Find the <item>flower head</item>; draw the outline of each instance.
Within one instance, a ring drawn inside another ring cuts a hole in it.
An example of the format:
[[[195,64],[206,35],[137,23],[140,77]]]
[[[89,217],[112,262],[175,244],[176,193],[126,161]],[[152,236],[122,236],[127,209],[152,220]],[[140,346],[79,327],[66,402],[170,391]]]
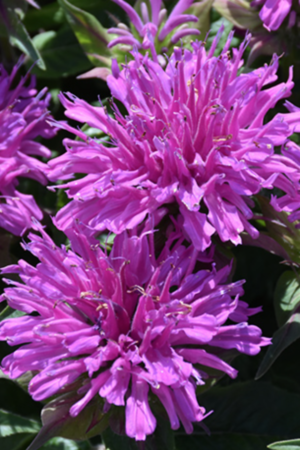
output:
[[[46,122],[51,117],[47,109],[50,99],[50,94],[46,95],[47,88],[38,93],[35,88],[35,79],[31,77],[28,86],[25,85],[28,76],[21,79],[16,87],[12,88],[20,63],[11,72],[10,76],[1,65],[0,68],[0,188],[1,196],[0,213],[0,226],[16,234],[21,234],[31,226],[31,217],[33,216],[38,219],[42,219],[42,214],[32,196],[21,193],[16,190],[19,176],[35,179],[44,185],[47,180],[45,174],[46,165],[34,156],[50,157],[51,153],[49,149],[33,140],[37,137],[50,138],[55,134],[55,129]]]
[[[218,37],[208,53],[201,43],[193,43],[193,51],[176,49],[165,70],[147,57],[142,58],[136,53],[136,58],[120,71],[115,61],[112,75],[107,79],[112,95],[126,107],[126,116],[122,115],[116,104],[112,104],[115,118],[102,107],[94,107],[70,94],[60,96],[68,117],[100,129],[110,137],[101,141],[90,139],[82,132],[64,124],[60,125],[78,136],[79,140],[65,139],[66,153],[50,162],[50,179],[68,179],[77,172],[88,176],[64,184],[72,201],[58,212],[56,222],[60,229],[72,228],[75,219],[86,224],[94,234],[107,228],[115,233],[132,228],[141,222],[148,214],[160,209],[163,205],[170,204],[182,218],[184,231],[197,249],[202,251],[211,244],[211,236],[216,232],[222,241],[241,242],[240,233],[246,230],[254,239],[259,233],[249,221],[252,217],[252,196],[261,190],[276,187],[286,193],[285,200],[299,199],[299,167],[292,159],[275,153],[275,147],[281,146],[293,132],[300,113],[277,114],[270,120],[266,120],[266,115],[279,100],[289,96],[293,85],[291,71],[288,81],[268,88],[268,84],[275,82],[279,59],[275,56],[270,64],[248,73],[239,73],[242,65],[242,55],[247,41],[238,49],[233,49],[232,55],[228,52],[231,36],[220,56],[213,56]]]
[[[151,12],[145,2],[141,2],[140,7],[141,17],[133,7],[123,0],[111,0],[121,7],[128,15],[131,23],[132,31],[125,24],[119,24],[117,28],[109,28],[108,33],[118,35],[115,39],[111,40],[108,46],[110,48],[115,46],[121,44],[139,49],[151,49],[154,56],[158,53],[166,52],[170,45],[174,45],[182,38],[188,35],[200,35],[199,29],[189,27],[189,22],[198,22],[198,18],[191,14],[183,14],[192,4],[194,0],[179,0],[172,12],[166,20],[167,10],[161,8],[162,4],[162,0],[150,0]]]
[[[156,428],[156,420],[151,409],[150,392],[159,399],[168,414],[172,429],[177,429],[181,421],[187,432],[192,432],[192,423],[202,421],[206,411],[198,405],[195,390],[197,384],[204,384],[207,376],[204,367],[212,367],[235,378],[236,370],[223,360],[229,348],[250,355],[258,354],[261,346],[269,344],[269,339],[261,337],[261,329],[246,323],[247,317],[257,312],[261,308],[250,309],[239,297],[243,292],[240,282],[225,284],[230,267],[219,270],[195,270],[195,266],[201,255],[191,247],[186,248],[172,233],[158,259],[154,257],[152,242],[153,234],[131,235],[126,232],[116,237],[110,255],[101,250],[98,241],[90,242],[83,234],[73,230],[71,237],[72,250],[55,246],[51,239],[41,229],[42,237],[31,233],[29,244],[23,245],[41,261],[35,268],[21,260],[18,264],[3,269],[3,273],[18,273],[24,284],[11,281],[2,298],[12,307],[24,312],[24,317],[3,320],[0,326],[0,339],[5,340],[11,345],[22,345],[2,361],[3,371],[14,379],[29,371],[35,374],[29,384],[29,392],[35,400],[44,400],[60,393],[76,380],[82,381],[77,393],[82,397],[70,407],[70,416],[77,416],[95,396],[100,396],[105,402],[106,411],[112,405],[125,406],[126,435],[142,441]]]

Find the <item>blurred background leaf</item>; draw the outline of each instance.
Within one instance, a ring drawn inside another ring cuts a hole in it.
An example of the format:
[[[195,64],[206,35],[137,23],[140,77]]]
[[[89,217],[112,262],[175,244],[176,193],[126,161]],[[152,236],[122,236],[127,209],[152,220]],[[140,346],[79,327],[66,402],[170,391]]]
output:
[[[71,75],[75,75],[91,68],[92,66],[88,59],[84,54],[76,38],[71,30],[67,25],[56,31],[47,31],[36,35],[32,40],[42,56],[47,70],[44,72],[35,67],[32,72],[39,76],[39,77],[54,78],[66,77]]]
[[[97,19],[95,16],[75,6],[70,2],[66,0],[58,0],[59,4],[62,6],[68,21],[76,36],[79,43],[83,49],[86,55],[95,66],[106,66],[110,67],[111,61],[111,54],[107,46],[109,42],[109,37],[105,29]]]
[[[0,32],[3,37],[8,38],[10,44],[17,47],[20,51],[24,53],[43,70],[46,68],[43,59],[31,38],[26,29],[22,21],[26,8],[26,3],[19,0],[1,0],[0,7]]]

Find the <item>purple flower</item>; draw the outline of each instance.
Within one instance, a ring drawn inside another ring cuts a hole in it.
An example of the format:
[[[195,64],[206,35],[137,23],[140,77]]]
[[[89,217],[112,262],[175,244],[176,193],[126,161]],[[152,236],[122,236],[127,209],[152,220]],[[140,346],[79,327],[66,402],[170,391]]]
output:
[[[72,228],[75,220],[82,222],[95,234],[108,229],[118,234],[137,225],[149,214],[168,204],[174,215],[180,214],[185,234],[199,251],[204,251],[211,243],[211,236],[216,232],[223,242],[230,241],[236,245],[241,243],[240,233],[246,231],[255,239],[259,233],[249,221],[252,217],[253,196],[263,188],[268,189],[275,187],[286,193],[285,200],[290,201],[299,200],[299,166],[291,158],[275,153],[274,148],[282,145],[293,132],[300,113],[277,114],[270,120],[265,117],[278,101],[289,96],[293,86],[291,70],[287,83],[274,84],[279,61],[276,55],[270,64],[248,73],[241,73],[242,57],[247,41],[229,53],[231,35],[219,57],[213,56],[218,40],[218,36],[207,54],[202,43],[192,43],[193,51],[176,49],[165,70],[150,59],[139,55],[120,71],[117,62],[113,63],[113,74],[107,80],[111,93],[128,110],[125,116],[121,113],[116,104],[112,104],[114,118],[102,107],[93,107],[69,93],[60,97],[68,117],[98,128],[108,135],[109,139],[97,140],[88,138],[83,132],[64,124],[60,125],[77,136],[77,140],[65,139],[66,154],[50,161],[50,180],[67,180],[76,173],[87,175],[58,187],[68,187],[68,196],[73,200],[57,213],[56,225],[63,230]]]
[[[273,31],[278,29],[282,24],[285,19],[289,16],[288,21],[288,29],[296,24],[297,18],[296,11],[292,9],[293,0],[253,0],[251,4],[254,7],[263,5],[260,11],[259,16],[263,23],[265,27],[268,31]]]
[[[300,228],[300,201],[298,197],[294,198],[290,198],[289,196],[283,196],[279,198],[272,196],[271,200],[271,204],[276,211],[287,211],[289,214],[287,218],[291,222],[296,222],[296,228]],[[291,141],[287,141],[283,147],[282,152],[284,156],[288,158],[292,161],[300,168],[300,148],[295,142]],[[300,112],[300,108],[294,105],[288,101],[286,101],[284,106],[290,111],[290,114],[296,116],[294,117],[299,117]],[[298,121],[294,128],[295,132],[300,132],[300,126]]]
[[[32,178],[45,185],[47,179],[45,175],[47,165],[34,156],[50,157],[51,151],[38,142],[33,141],[36,137],[51,138],[55,133],[55,129],[48,124],[47,120],[51,117],[47,109],[50,99],[50,94],[46,95],[47,88],[38,93],[35,88],[35,79],[31,77],[29,84],[25,86],[28,76],[21,79],[16,87],[12,88],[20,63],[15,66],[10,75],[0,65],[0,190],[1,194],[0,215],[0,226],[15,234],[20,235],[31,226],[31,216],[41,220],[42,214],[33,197],[17,191],[18,177]]]
[[[43,400],[59,394],[75,381],[81,381],[76,395],[82,396],[70,407],[70,416],[77,416],[94,397],[99,395],[105,402],[104,407],[107,412],[111,405],[125,406],[126,434],[137,440],[143,440],[156,429],[156,420],[151,410],[150,392],[158,398],[168,414],[172,429],[177,429],[181,421],[187,433],[192,433],[192,423],[202,421],[205,416],[205,409],[198,405],[195,393],[196,385],[205,385],[206,373],[198,364],[219,370],[234,378],[238,372],[223,360],[228,350],[233,349],[249,355],[256,355],[262,346],[270,344],[270,340],[261,336],[261,329],[246,322],[248,316],[258,312],[260,308],[249,309],[247,304],[238,298],[243,292],[240,282],[225,284],[230,268],[195,271],[195,265],[203,256],[191,246],[187,248],[181,244],[183,240],[171,234],[158,259],[154,257],[153,232],[145,232],[139,236],[126,232],[116,237],[110,255],[101,250],[98,241],[89,241],[83,234],[73,230],[70,234],[72,249],[58,248],[41,228],[42,238],[35,234],[30,235],[31,242],[23,245],[41,261],[35,268],[21,259],[18,264],[4,268],[2,273],[18,273],[23,283],[6,280],[14,286],[6,289],[2,297],[11,307],[26,313],[22,317],[4,320],[0,326],[0,339],[5,340],[11,345],[22,345],[2,361],[3,371],[14,379],[29,371],[34,374],[29,384],[29,392],[35,400]]]
[[[214,0],[214,8],[223,16],[227,19],[239,30],[243,32],[250,31],[252,35],[249,45],[251,50],[247,60],[247,67],[251,66],[253,61],[260,55],[269,56],[271,58],[274,53],[279,54],[292,52],[290,45],[298,40],[293,38],[293,33],[288,32],[287,28],[291,28],[297,21],[295,11],[291,11],[285,27],[281,27],[278,32],[270,32],[279,28],[291,8],[291,2],[287,1],[267,0],[254,0],[250,2],[238,0]]]
[[[163,53],[167,51],[169,46],[174,44],[184,37],[192,35],[200,35],[199,29],[189,27],[188,22],[198,22],[198,18],[194,15],[190,14],[183,14],[192,4],[194,0],[179,0],[166,21],[167,9],[161,9],[162,4],[162,0],[150,0],[151,10],[150,12],[147,5],[144,1],[140,3],[140,8],[141,16],[139,16],[135,9],[124,0],[112,0],[126,12],[129,18],[134,31],[130,31],[127,26],[123,24],[119,24],[117,28],[110,28],[107,32],[118,36],[108,44],[108,48],[121,44],[139,49],[150,49],[155,58],[157,53]]]

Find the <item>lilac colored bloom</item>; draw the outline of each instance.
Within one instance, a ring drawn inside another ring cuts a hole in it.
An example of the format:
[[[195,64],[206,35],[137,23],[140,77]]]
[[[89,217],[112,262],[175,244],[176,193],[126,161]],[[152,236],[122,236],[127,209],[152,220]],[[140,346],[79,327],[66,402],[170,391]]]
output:
[[[223,242],[230,241],[236,245],[241,243],[240,233],[246,231],[255,239],[259,233],[249,222],[252,217],[253,196],[263,188],[268,189],[275,187],[286,193],[284,197],[287,201],[299,200],[299,166],[291,159],[274,152],[275,146],[281,146],[293,132],[300,113],[277,114],[269,121],[265,117],[278,101],[289,96],[293,85],[291,71],[288,82],[266,87],[277,80],[278,59],[275,55],[271,64],[248,73],[239,74],[242,64],[242,55],[247,41],[229,55],[230,36],[220,57],[213,56],[218,36],[207,54],[202,43],[193,43],[193,51],[176,49],[165,70],[156,63],[139,55],[120,71],[115,61],[113,65],[113,75],[106,79],[112,95],[126,107],[127,115],[123,116],[116,105],[112,105],[115,115],[114,119],[103,107],[93,107],[69,93],[60,97],[68,117],[100,129],[110,137],[109,141],[92,140],[80,131],[63,124],[61,126],[75,134],[80,139],[64,141],[67,153],[49,162],[51,180],[69,180],[75,173],[86,174],[83,178],[58,186],[68,188],[68,196],[73,200],[57,213],[56,226],[65,230],[73,227],[74,220],[82,222],[95,234],[108,229],[118,234],[137,225],[149,214],[168,204],[172,205],[172,213],[181,215],[186,235],[199,251],[204,251],[211,243],[211,236],[216,232]]]
[[[271,200],[271,204],[276,211],[285,211],[289,212],[288,219],[291,222],[296,222],[296,228],[300,228],[300,202],[299,198],[291,198],[283,196],[284,197],[278,198],[272,196]],[[287,141],[283,147],[282,152],[286,157],[295,162],[295,163],[300,168],[300,148],[295,142],[291,141]],[[300,108],[294,105],[288,101],[286,101],[285,106],[290,112],[290,114],[299,117],[300,112]],[[295,131],[300,133],[300,126],[299,122],[295,126]]]
[[[4,320],[0,326],[0,338],[12,345],[22,346],[2,360],[3,371],[14,379],[29,371],[35,373],[29,384],[29,392],[35,400],[43,400],[58,394],[81,377],[78,393],[82,397],[70,407],[70,416],[77,416],[94,397],[99,395],[105,402],[105,410],[109,410],[109,405],[125,406],[126,435],[141,441],[154,431],[156,423],[148,397],[150,392],[159,398],[169,417],[172,429],[177,429],[181,422],[188,433],[193,431],[192,423],[202,421],[205,416],[205,409],[198,405],[195,390],[197,384],[204,385],[207,375],[198,364],[220,370],[233,378],[238,373],[223,359],[230,348],[249,355],[256,355],[262,346],[270,344],[270,340],[261,336],[261,329],[247,323],[247,317],[257,312],[260,308],[249,309],[247,304],[238,298],[243,292],[240,282],[225,284],[230,267],[217,271],[201,270],[193,274],[195,265],[202,256],[191,246],[187,248],[172,233],[158,258],[154,257],[153,232],[145,232],[140,236],[124,233],[116,237],[110,255],[101,250],[98,241],[89,241],[83,234],[73,230],[71,237],[72,250],[56,247],[50,238],[41,230],[42,237],[35,234],[30,235],[31,242],[24,246],[41,261],[35,268],[22,260],[16,265],[6,267],[2,273],[18,273],[24,284],[8,280],[14,287],[8,287],[2,297],[11,307],[27,313],[22,317]]]
[[[298,40],[293,37],[294,33],[288,32],[287,28],[294,26],[295,22],[299,22],[296,16],[295,11],[291,11],[284,27],[281,27],[281,31],[277,32],[269,32],[278,28],[287,15],[290,8],[289,2],[273,0],[270,1],[262,0],[247,1],[243,0],[214,0],[214,7],[218,12],[232,23],[235,27],[243,32],[250,31],[252,35],[249,45],[251,50],[247,60],[247,65],[251,66],[253,61],[260,55],[270,56],[270,59],[274,53],[279,54],[291,53],[290,45]]]
[[[124,0],[111,0],[121,7],[127,14],[134,29],[133,34],[125,24],[121,24],[116,28],[110,28],[107,32],[118,36],[110,42],[108,46],[110,48],[119,44],[134,47],[140,49],[151,49],[154,56],[156,57],[155,47],[156,51],[167,52],[169,44],[174,44],[187,35],[200,35],[199,29],[189,27],[188,22],[198,22],[198,18],[191,14],[183,14],[192,4],[194,0],[179,0],[175,7],[167,19],[165,20],[167,12],[165,8],[161,9],[162,4],[162,0],[150,0],[151,11],[148,10],[148,6],[145,2],[141,2],[140,6],[141,16],[139,16],[135,9]]]
[[[288,17],[288,27],[290,28],[296,24],[296,12],[292,8],[293,0],[254,0],[251,4],[252,7],[262,6],[260,11],[259,16],[263,23],[266,29],[270,31],[274,31],[278,29],[282,24],[284,20]]]
[[[27,228],[31,227],[31,216],[41,220],[42,214],[33,197],[17,191],[18,177],[25,177],[34,179],[45,185],[47,180],[45,174],[46,164],[38,160],[35,156],[50,158],[51,152],[46,147],[33,140],[37,137],[49,138],[54,135],[55,129],[46,122],[51,117],[47,109],[50,99],[50,94],[46,95],[47,88],[38,93],[35,88],[35,80],[32,76],[29,83],[26,87],[27,76],[20,80],[16,87],[12,88],[19,67],[19,63],[12,71],[10,75],[0,65],[0,190],[1,194],[0,215],[0,226],[15,234],[21,235]]]

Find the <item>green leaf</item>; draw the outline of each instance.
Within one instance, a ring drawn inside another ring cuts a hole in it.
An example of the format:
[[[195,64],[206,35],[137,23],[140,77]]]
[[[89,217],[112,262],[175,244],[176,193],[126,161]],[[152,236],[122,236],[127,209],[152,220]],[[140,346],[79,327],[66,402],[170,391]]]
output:
[[[109,414],[103,413],[103,402],[100,397],[96,397],[79,413],[77,417],[71,417],[69,413],[69,408],[81,398],[76,392],[79,386],[74,392],[70,392],[59,397],[49,403],[43,408],[42,415],[42,420],[43,426],[36,437],[27,450],[37,450],[43,445],[47,443],[52,437],[61,437],[69,439],[84,440],[99,434],[108,426]]]
[[[110,450],[138,450],[138,448],[135,440],[128,437],[128,436],[124,435],[120,436],[120,435],[114,433],[111,429],[111,428],[106,429],[101,435],[106,448]]]
[[[11,306],[7,306],[1,311],[0,316],[0,321],[1,321],[8,318],[16,318],[25,315],[25,313],[21,311],[16,310],[10,307]]]
[[[268,349],[260,365],[255,378],[258,379],[264,375],[269,369],[275,361],[285,349],[298,339],[300,338],[300,312],[294,312],[288,321],[279,329],[274,333],[272,340],[272,345]]]
[[[274,293],[277,282],[282,273],[287,270],[281,263],[282,259],[276,255],[270,253],[258,247],[251,246],[237,246],[232,250],[237,260],[236,269],[234,275],[234,280],[246,279],[246,282],[244,286],[245,294],[243,300],[247,302],[252,306],[264,305],[264,311],[265,315],[263,324],[267,325],[270,314],[266,315],[266,308],[270,306],[270,310],[273,314],[273,307]]]
[[[0,410],[0,436],[3,437],[9,436],[14,434],[25,433],[37,433],[40,428],[40,424],[32,419],[28,419],[6,411]]]
[[[299,360],[294,356],[300,354],[300,340],[298,340],[287,348],[274,363],[271,368],[268,372],[264,379],[271,380],[273,385],[286,390],[293,393],[300,394]],[[285,439],[290,438],[290,436],[284,436]],[[300,432],[299,435],[294,437],[300,436]],[[256,375],[254,373],[253,377]]]
[[[26,389],[26,391],[21,387],[19,383],[19,379],[15,381],[5,378],[4,374],[0,376],[0,409],[3,410],[8,411],[14,415],[28,418],[32,418],[40,422],[40,418],[41,404],[33,400],[28,393]],[[11,349],[8,350],[11,352]]]
[[[213,435],[199,437],[197,430],[192,435],[180,436],[176,437],[176,449],[179,450],[246,450],[266,450],[266,445],[269,439],[262,436],[248,436],[246,433],[244,434],[235,433],[230,431]]]
[[[49,31],[36,35],[33,39],[34,43],[40,52],[46,65],[47,70],[43,72],[34,67],[33,72],[41,78],[45,77],[50,78],[59,78],[77,74],[88,70],[91,68],[91,64],[84,54],[74,35],[68,26],[67,26],[58,31]]]
[[[31,8],[27,13],[24,19],[24,24],[29,32],[39,32],[39,30],[50,30],[54,29],[58,27],[66,21],[65,15],[62,8],[55,2],[50,4],[46,5],[39,9]]]
[[[147,437],[145,445],[145,450],[175,450],[175,436],[173,432],[170,427],[169,421],[158,417],[157,424],[155,431],[153,434]],[[138,450],[139,446],[135,439],[132,439],[125,435],[125,429],[122,435],[113,433],[111,426],[101,434],[103,440],[106,447],[110,450]],[[111,424],[114,418],[112,415],[111,420]]]
[[[274,334],[272,340],[272,344],[268,349],[259,367],[256,377],[258,379],[265,374],[283,351],[298,339],[300,338],[300,285],[299,276],[294,271],[285,271],[278,280],[274,296],[274,303],[277,321],[280,327]]]
[[[70,201],[65,191],[61,189],[60,188],[57,192],[57,202],[56,206],[57,210],[61,209],[63,207]]]
[[[267,448],[274,450],[300,450],[300,439],[296,439],[294,440],[289,440],[285,441],[275,442],[269,445]]]
[[[251,8],[249,2],[242,0],[214,0],[214,8],[224,17],[228,20],[234,25],[240,28],[248,30],[252,30],[260,26],[261,26],[261,21],[258,16],[257,11],[253,8]]]
[[[175,432],[176,450],[193,450],[197,449],[214,450],[265,450],[267,445],[286,438],[288,436],[296,438],[300,434],[299,413],[300,395],[295,394],[276,387],[270,383],[249,381],[251,382],[234,383],[226,387],[217,386],[199,397],[199,403],[206,408],[206,412],[215,411],[204,422],[210,431],[210,436],[196,424],[193,435],[188,436],[182,431]]]
[[[92,449],[88,441],[80,442],[76,442],[72,440],[59,437],[57,437],[52,439],[42,446],[39,450],[88,450]]]
[[[13,259],[11,251],[11,246],[13,242],[13,237],[4,230],[0,230],[0,263],[1,267],[4,267],[13,263]]]
[[[82,10],[89,13],[94,16],[100,21],[103,26],[108,27],[112,26],[112,19],[108,14],[113,14],[117,17],[122,21],[124,21],[126,17],[126,14],[123,9],[118,6],[114,2],[105,0],[68,0],[73,6]]]
[[[68,21],[85,53],[92,63],[96,66],[102,67],[103,66],[110,66],[111,62],[111,54],[107,46],[109,42],[109,37],[107,33],[95,16],[81,9],[76,7],[66,0],[58,0],[59,4],[63,7]]]
[[[40,448],[39,450],[91,450],[91,446],[88,441],[80,442],[76,442],[72,440],[57,437],[52,439]],[[25,450],[33,439],[35,435],[28,433],[22,433],[9,436],[4,438],[0,438],[0,446],[1,450]]]
[[[267,251],[272,254],[279,256],[283,259],[289,261],[290,257],[283,246],[277,241],[270,236],[264,231],[260,231],[260,233],[257,239],[253,239],[249,234],[245,232],[241,233],[242,241],[243,245],[259,247]],[[256,223],[259,227],[263,225],[263,221],[257,219]]]
[[[219,55],[222,51],[228,38],[228,36],[230,32],[233,28],[233,24],[228,21],[227,19],[222,17],[218,20],[212,23],[210,30],[209,36],[207,40],[207,48],[211,48],[210,47],[215,37],[219,31],[222,26],[224,26],[224,30],[221,36],[220,36],[218,44],[216,48],[215,55]],[[238,45],[238,39],[234,37],[231,42],[231,47]]]
[[[277,321],[279,326],[283,326],[290,317],[292,313],[300,304],[300,277],[296,272],[292,271],[285,271],[280,277],[277,283],[274,295],[274,304],[276,316]]]
[[[45,70],[45,65],[41,55],[31,39],[28,33],[17,12],[17,3],[13,0],[4,0],[4,6],[6,14],[4,21],[7,27],[7,33],[11,44],[17,47],[34,61],[35,61],[40,69]]]
[[[28,433],[19,433],[21,434],[16,434],[2,438],[0,438],[0,446],[1,450],[25,450],[28,445],[32,440],[34,438],[34,434]]]
[[[195,15],[198,19],[198,22],[193,24],[193,28],[196,28],[200,30],[201,34],[201,40],[204,40],[210,28],[210,14],[212,5],[214,0],[202,0],[201,2],[197,2],[193,4],[192,5],[186,12],[187,14],[191,14]]]

